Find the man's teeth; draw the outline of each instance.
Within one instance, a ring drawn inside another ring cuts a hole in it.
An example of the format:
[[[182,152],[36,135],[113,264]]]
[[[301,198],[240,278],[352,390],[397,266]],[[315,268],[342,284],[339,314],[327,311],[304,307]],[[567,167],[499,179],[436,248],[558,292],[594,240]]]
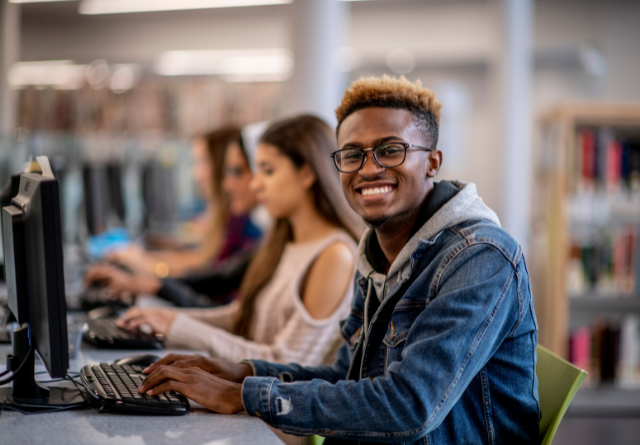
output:
[[[364,196],[373,195],[385,194],[391,192],[393,188],[394,187],[388,186],[382,186],[384,187],[368,188],[364,188],[360,191]]]

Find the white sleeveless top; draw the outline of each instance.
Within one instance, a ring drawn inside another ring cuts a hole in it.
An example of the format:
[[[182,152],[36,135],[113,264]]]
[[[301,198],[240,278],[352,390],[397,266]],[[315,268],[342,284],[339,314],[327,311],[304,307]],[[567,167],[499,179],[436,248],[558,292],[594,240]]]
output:
[[[288,243],[272,278],[258,294],[250,333],[253,342],[230,333],[240,308],[239,302],[235,301],[226,306],[212,309],[191,309],[177,310],[178,314],[166,336],[167,345],[171,347],[183,347],[208,351],[212,356],[237,362],[246,359],[260,359],[282,363],[294,362],[304,366],[312,366],[331,362],[341,339],[338,321],[348,316],[353,288],[350,283],[337,309],[327,318],[320,320],[313,319],[308,313],[299,294],[301,283],[316,258],[330,245],[342,241],[353,250],[355,258],[356,243],[343,231],[339,230],[322,239],[300,244]],[[355,274],[355,260],[352,274]]]

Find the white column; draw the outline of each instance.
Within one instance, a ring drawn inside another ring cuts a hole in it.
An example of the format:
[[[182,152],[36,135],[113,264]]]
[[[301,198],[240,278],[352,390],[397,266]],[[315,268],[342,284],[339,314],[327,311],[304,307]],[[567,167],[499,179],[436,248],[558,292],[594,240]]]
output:
[[[349,23],[349,2],[335,0],[295,0],[292,5],[292,45],[295,65],[291,85],[291,111],[313,113],[335,126],[334,110],[337,106],[349,79],[347,74],[339,71],[335,62],[336,50],[345,45]]]
[[[20,9],[18,4],[9,3],[8,0],[0,0],[0,135],[10,135],[14,130],[17,123],[17,94],[10,87],[8,81],[8,75],[9,69],[13,63],[19,61],[20,55]]]
[[[534,9],[533,0],[503,0],[504,35],[504,58],[502,78],[504,103],[503,112],[504,143],[502,220],[503,227],[523,246],[523,250],[527,254],[530,234],[530,220],[532,165],[531,147],[532,143],[532,88],[533,66],[533,31]]]

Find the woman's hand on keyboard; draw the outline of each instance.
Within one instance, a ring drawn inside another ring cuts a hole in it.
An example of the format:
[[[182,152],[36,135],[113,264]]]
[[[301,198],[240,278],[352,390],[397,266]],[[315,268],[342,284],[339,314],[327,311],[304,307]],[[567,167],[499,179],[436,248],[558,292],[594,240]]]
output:
[[[236,383],[242,383],[246,377],[253,376],[253,371],[250,365],[243,363],[236,363],[224,360],[206,357],[198,354],[189,355],[175,354],[168,354],[144,370],[143,373],[148,374],[152,373],[161,366],[170,366],[183,369],[190,368],[198,368],[214,376]]]
[[[133,295],[142,294],[155,295],[162,286],[162,281],[157,277],[151,275],[140,273],[130,273],[126,272],[121,269],[109,264],[97,264],[91,266],[85,274],[84,279],[85,285],[89,286],[95,283],[105,285],[111,293],[114,299],[118,299],[123,295]]]
[[[134,307],[125,312],[116,322],[117,326],[124,329],[133,331],[138,330],[141,325],[149,325],[154,333],[164,335],[168,332],[177,314],[166,308],[150,308],[142,309]]]
[[[137,391],[151,395],[172,391],[179,392],[184,396],[215,412],[229,414],[240,412],[244,410],[242,398],[242,385],[237,383],[226,380],[211,374],[199,368],[184,368],[162,365],[154,370],[143,382]]]

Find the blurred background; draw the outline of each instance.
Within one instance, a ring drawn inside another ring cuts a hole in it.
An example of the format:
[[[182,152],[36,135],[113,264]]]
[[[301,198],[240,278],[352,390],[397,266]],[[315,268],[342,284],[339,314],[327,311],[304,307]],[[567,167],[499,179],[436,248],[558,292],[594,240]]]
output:
[[[631,0],[162,0],[88,0],[54,1],[0,0],[0,179],[3,183],[33,155],[48,155],[62,188],[64,234],[69,245],[83,246],[108,228],[121,227],[125,241],[151,231],[175,233],[204,208],[190,177],[189,147],[195,135],[226,125],[271,120],[301,112],[312,112],[335,124],[333,112],[349,82],[365,75],[401,74],[434,90],[443,105],[439,146],[445,156],[440,178],[475,182],[484,201],[497,212],[505,228],[522,244],[531,272],[542,344],[591,372],[588,381],[572,405],[554,443],[636,443],[640,433],[640,90],[640,2]]]

